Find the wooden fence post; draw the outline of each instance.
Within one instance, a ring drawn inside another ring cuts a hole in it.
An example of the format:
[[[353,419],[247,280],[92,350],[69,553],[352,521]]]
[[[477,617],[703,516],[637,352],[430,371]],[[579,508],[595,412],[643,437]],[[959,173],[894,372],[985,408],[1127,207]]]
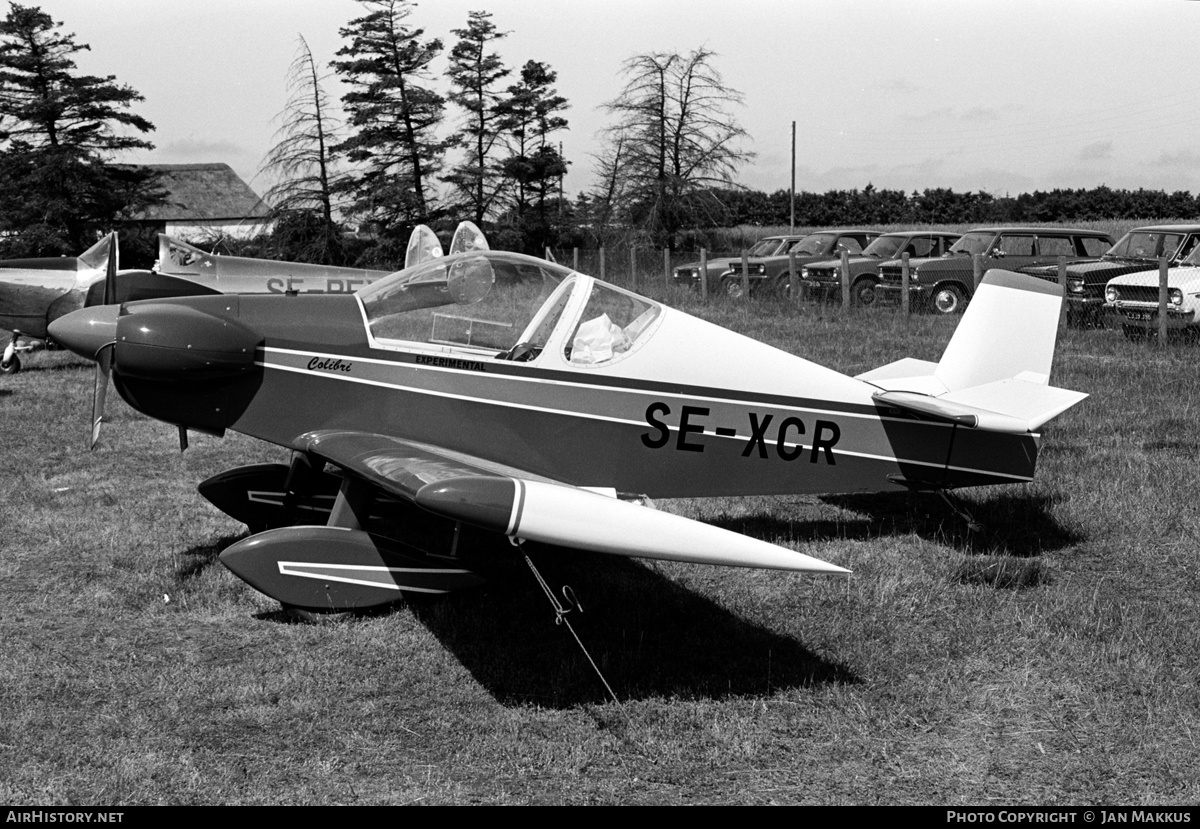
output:
[[[700,255],[700,266],[701,272],[700,276],[701,282],[701,294],[703,300],[707,300],[709,291],[708,280],[708,260],[706,248],[701,248]]]
[[[911,285],[910,264],[910,254],[906,252],[901,255],[901,310],[903,315],[907,317],[911,312],[910,283]]]
[[[1165,347],[1167,343],[1168,333],[1167,321],[1169,261],[1168,257],[1164,255],[1159,260],[1158,321],[1159,347]]]
[[[664,290],[669,292],[671,285],[670,254],[668,248],[663,248],[663,264]]]
[[[599,251],[599,279],[602,281],[606,281],[605,268],[605,250],[604,246],[600,246]]]
[[[843,309],[849,309],[851,300],[850,293],[850,272],[848,250],[842,249],[840,259],[840,269],[842,301],[842,305]]]
[[[797,277],[795,255],[793,251],[788,251],[789,265],[789,293],[793,303],[798,302],[801,292],[800,287],[797,282]]]
[[[579,248],[574,246],[573,251],[573,262],[572,269],[577,273],[579,269]]]
[[[748,261],[748,252],[743,248],[741,255],[741,281],[743,293],[742,297],[744,300],[749,298],[750,289],[749,284]]]
[[[1067,315],[1067,300],[1068,296],[1067,285],[1067,273],[1066,256],[1060,254],[1058,257],[1057,267],[1058,281],[1062,291],[1063,300],[1060,315],[1060,321],[1059,325],[1060,329],[1064,328]]]
[[[630,250],[630,269],[632,290],[636,292],[638,289],[638,283],[636,265],[636,245],[631,245]]]

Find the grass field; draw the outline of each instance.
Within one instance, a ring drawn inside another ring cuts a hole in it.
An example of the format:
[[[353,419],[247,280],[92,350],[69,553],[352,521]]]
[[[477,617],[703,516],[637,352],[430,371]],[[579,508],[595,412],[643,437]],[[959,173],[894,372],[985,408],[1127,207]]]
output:
[[[215,555],[246,531],[201,500],[195,482],[237,464],[286,458],[283,452],[234,435],[221,440],[193,434],[191,449],[180,455],[172,428],[139,416],[112,394],[101,448],[84,449],[92,382],[91,365],[62,353],[34,353],[21,374],[0,380],[0,436],[5,472],[0,498],[0,802],[15,804],[260,803],[1194,804],[1200,801],[1200,509],[1200,377],[1195,346],[1128,343],[1112,329],[1063,332],[1053,382],[1093,395],[1047,428],[1036,483],[959,493],[983,529],[976,533],[937,496],[784,497],[666,502],[660,506],[796,548],[855,570],[849,579],[622,560],[542,548],[534,555],[551,585],[571,584],[584,608],[572,621],[622,701],[613,704],[517,557],[484,589],[441,599],[418,599],[385,613],[299,624],[223,569]],[[850,374],[906,356],[937,360],[955,321],[869,309],[718,302],[704,307],[678,296],[694,312]]]

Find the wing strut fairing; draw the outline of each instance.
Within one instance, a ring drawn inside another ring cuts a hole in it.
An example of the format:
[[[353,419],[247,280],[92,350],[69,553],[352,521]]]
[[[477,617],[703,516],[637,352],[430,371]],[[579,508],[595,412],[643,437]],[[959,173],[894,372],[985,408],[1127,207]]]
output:
[[[395,496],[411,502],[431,512],[518,539],[526,539],[612,554],[690,562],[801,571],[843,573],[849,571],[806,555],[736,533],[477,459],[417,443],[366,432],[313,432],[298,440],[295,448],[329,462]]]
[[[435,555],[367,531],[368,516],[381,508],[374,500],[380,492],[452,522],[459,522],[519,541],[529,540],[609,554],[697,563],[823,573],[849,573],[845,569],[798,552],[703,523],[433,447],[386,436],[360,432],[324,431],[305,435],[293,446],[306,466],[327,462],[342,470],[344,480],[325,526],[298,526],[267,530],[233,545],[221,554],[222,563],[257,589],[283,603],[313,610],[346,610],[395,601],[396,591],[445,592],[479,584],[482,578],[450,553]],[[231,495],[231,472],[205,483],[219,507]],[[264,471],[248,467],[248,476]]]

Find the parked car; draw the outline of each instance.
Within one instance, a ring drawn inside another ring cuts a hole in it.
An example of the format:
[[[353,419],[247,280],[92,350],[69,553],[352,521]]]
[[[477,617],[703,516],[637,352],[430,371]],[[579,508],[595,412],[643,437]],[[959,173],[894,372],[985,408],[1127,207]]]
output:
[[[1067,228],[1037,227],[991,227],[972,230],[963,235],[942,258],[910,260],[910,300],[914,308],[923,303],[934,312],[948,314],[961,312],[973,294],[975,286],[973,260],[974,255],[981,255],[983,273],[992,268],[1015,270],[1025,266],[1055,262],[1061,254],[1073,261],[1098,257],[1114,244],[1111,235],[1097,231]],[[899,302],[901,287],[901,261],[893,260],[879,266],[880,283],[875,292],[879,300]]]
[[[881,233],[869,230],[827,230],[813,233],[794,243],[784,252],[773,256],[751,259],[748,263],[748,279],[752,293],[770,292],[785,295],[789,293],[789,263],[791,256],[795,258],[798,276],[801,267],[812,262],[828,259],[845,250],[852,255],[859,255]],[[721,289],[729,296],[740,297],[743,292],[741,260],[737,259],[720,276]]]
[[[1155,268],[1160,257],[1166,256],[1172,265],[1177,265],[1200,245],[1200,224],[1142,226],[1129,232],[1099,258],[1068,265],[1066,269],[1067,280],[1068,324],[1075,326],[1101,325],[1106,302],[1105,289],[1110,280],[1119,276]],[[1058,277],[1058,264],[1020,268],[1021,272],[1057,281]]]
[[[961,234],[949,232],[916,230],[884,234],[872,241],[858,257],[849,257],[850,294],[852,303],[865,306],[875,301],[875,289],[879,282],[878,267],[882,262],[899,258],[906,253],[912,258],[940,257],[960,238]],[[805,298],[822,299],[841,298],[841,262],[839,258],[811,263],[803,267],[800,273],[802,294]]]
[[[805,235],[779,235],[762,238],[747,251],[747,256],[754,257],[771,256],[786,252],[788,246],[803,239]],[[673,272],[674,282],[678,285],[699,288],[701,276],[701,263],[697,261],[676,267]],[[707,259],[707,266],[709,285],[715,288],[722,273],[737,264],[740,268],[741,255],[734,257],[722,257]]]
[[[1117,317],[1127,338],[1139,339],[1158,329],[1159,290],[1160,278],[1159,269],[1122,274],[1110,280],[1105,287],[1105,304]],[[1167,281],[1167,330],[1182,330],[1193,336],[1200,336],[1200,245],[1194,245],[1190,254],[1168,270]]]

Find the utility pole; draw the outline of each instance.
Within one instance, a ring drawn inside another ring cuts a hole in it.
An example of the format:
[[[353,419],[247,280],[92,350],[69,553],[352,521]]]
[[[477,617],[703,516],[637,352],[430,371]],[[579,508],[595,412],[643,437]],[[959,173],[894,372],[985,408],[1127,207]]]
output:
[[[790,234],[795,235],[795,182],[796,160],[796,123],[793,119],[791,129],[791,175],[790,198]]]

